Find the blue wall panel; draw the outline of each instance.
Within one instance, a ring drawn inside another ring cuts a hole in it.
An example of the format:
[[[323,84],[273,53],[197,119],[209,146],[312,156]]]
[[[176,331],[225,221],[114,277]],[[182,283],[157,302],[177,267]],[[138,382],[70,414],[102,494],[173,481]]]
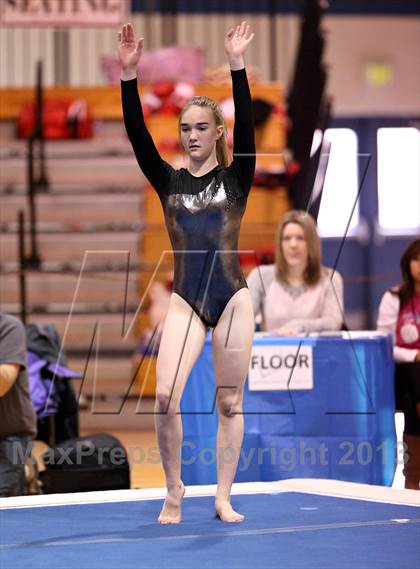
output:
[[[366,241],[351,237],[347,238],[339,259],[337,269],[348,282],[345,288],[345,310],[362,310],[366,312],[368,328],[376,327],[377,310],[382,296],[386,290],[400,281],[400,258],[405,249],[415,236],[385,236],[376,234],[377,214],[378,210],[377,199],[377,130],[382,127],[404,127],[412,125],[418,118],[360,118],[334,119],[330,127],[354,129],[358,137],[359,153],[371,154],[371,159],[359,201],[359,216],[368,225],[370,238]],[[323,263],[328,266],[334,266],[341,243],[341,239],[323,239]],[[367,160],[362,157],[359,161],[359,175]]]

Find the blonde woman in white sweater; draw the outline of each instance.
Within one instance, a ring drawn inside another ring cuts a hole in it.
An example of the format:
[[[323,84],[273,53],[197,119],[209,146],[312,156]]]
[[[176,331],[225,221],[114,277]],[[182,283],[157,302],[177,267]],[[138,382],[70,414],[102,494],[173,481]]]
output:
[[[310,214],[299,210],[293,210],[286,213],[279,225],[276,239],[275,264],[258,266],[251,271],[247,280],[252,299],[255,316],[261,315],[264,329],[276,334],[289,336],[304,333],[340,330],[343,324],[343,281],[339,273],[321,265],[321,245],[314,220]]]

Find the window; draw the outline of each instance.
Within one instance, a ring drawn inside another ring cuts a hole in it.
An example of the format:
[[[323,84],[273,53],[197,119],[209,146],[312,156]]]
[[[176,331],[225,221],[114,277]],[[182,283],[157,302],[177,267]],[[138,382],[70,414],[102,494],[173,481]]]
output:
[[[347,225],[350,219],[349,234],[357,227],[359,220],[359,210],[357,202],[358,184],[358,146],[357,135],[353,130],[345,128],[327,129],[323,140],[331,143],[330,154],[324,184],[318,220],[318,226],[321,237],[343,237],[346,232]],[[352,216],[353,207],[354,211]]]
[[[378,216],[379,228],[383,233],[394,234],[402,234],[420,231],[420,131],[415,128],[407,127],[405,128],[380,128],[377,133],[378,173]]]

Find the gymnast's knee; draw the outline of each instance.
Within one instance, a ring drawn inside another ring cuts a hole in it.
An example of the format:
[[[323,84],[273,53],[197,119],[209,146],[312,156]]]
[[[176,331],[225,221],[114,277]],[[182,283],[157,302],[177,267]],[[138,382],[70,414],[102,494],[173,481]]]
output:
[[[179,413],[180,406],[179,405],[179,401],[171,391],[165,389],[157,388],[155,396],[155,412],[164,415],[164,414],[173,415]]]
[[[219,389],[217,395],[217,404],[219,416],[227,418],[231,418],[237,415],[242,414],[242,398],[238,392],[237,388],[233,388],[228,390]]]

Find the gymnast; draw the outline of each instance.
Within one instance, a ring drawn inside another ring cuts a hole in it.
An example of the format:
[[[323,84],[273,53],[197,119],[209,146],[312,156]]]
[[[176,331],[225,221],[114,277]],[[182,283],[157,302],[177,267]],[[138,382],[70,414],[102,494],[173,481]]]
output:
[[[188,167],[176,170],[161,158],[146,127],[137,88],[137,65],[143,49],[144,39],[136,41],[131,24],[124,25],[118,35],[118,50],[121,67],[122,104],[125,126],[139,166],[159,196],[174,254],[174,282],[168,311],[163,329],[157,362],[157,378],[155,416],[156,432],[166,479],[167,495],[157,522],[166,524],[181,522],[181,505],[185,488],[180,476],[181,468],[182,423],[179,408],[185,383],[204,343],[207,329],[211,328],[218,410],[216,515],[224,522],[241,522],[245,517],[233,509],[230,502],[231,488],[237,468],[243,436],[243,418],[242,411],[243,387],[249,364],[254,330],[254,318],[249,291],[240,267],[237,251],[239,231],[255,169],[255,148],[251,98],[243,57],[254,35],[245,21],[227,32],[224,45],[231,71],[235,112],[233,161],[229,164],[225,124],[221,110],[216,103],[207,97],[194,97],[180,113],[179,124],[180,142],[188,157]],[[224,458],[229,450],[229,461]]]

